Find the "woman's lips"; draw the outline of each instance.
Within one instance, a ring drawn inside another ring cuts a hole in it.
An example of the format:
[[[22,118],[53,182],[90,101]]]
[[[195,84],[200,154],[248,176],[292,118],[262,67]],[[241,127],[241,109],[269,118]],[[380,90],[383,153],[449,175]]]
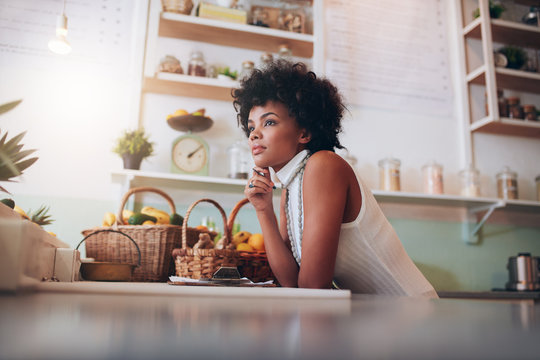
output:
[[[251,151],[252,149],[252,155],[257,155],[264,151],[265,148],[263,146],[257,145],[253,145]]]

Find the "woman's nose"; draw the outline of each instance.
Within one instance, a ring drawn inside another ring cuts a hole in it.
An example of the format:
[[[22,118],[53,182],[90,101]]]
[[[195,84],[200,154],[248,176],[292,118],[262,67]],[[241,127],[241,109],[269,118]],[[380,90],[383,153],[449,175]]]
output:
[[[250,134],[249,137],[250,140],[259,139],[259,133],[257,129],[253,129]]]

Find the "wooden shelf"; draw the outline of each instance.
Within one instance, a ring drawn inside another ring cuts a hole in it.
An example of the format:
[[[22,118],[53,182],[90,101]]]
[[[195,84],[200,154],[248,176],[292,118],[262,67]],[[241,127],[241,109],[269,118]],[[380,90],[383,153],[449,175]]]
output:
[[[538,27],[510,21],[498,19],[492,19],[491,23],[492,39],[494,42],[525,47],[540,48],[540,27]],[[463,30],[463,34],[467,38],[481,39],[481,18],[477,18],[466,26]]]
[[[500,89],[506,89],[532,93],[540,94],[540,73],[536,73],[504,68],[496,68],[495,71],[497,86]],[[467,82],[480,85],[485,85],[485,66],[481,66],[474,70],[466,76]]]
[[[526,6],[540,6],[540,0],[514,0],[515,2],[515,3]]]
[[[313,44],[314,40],[313,35],[307,34],[301,34],[280,30],[254,26],[245,24],[240,24],[225,22],[217,20],[205,19],[193,16],[163,12],[160,19],[158,36],[169,37],[211,43],[219,45],[243,48],[261,51],[267,51],[272,48],[277,53],[280,44],[287,44],[293,52],[293,56],[308,58],[313,57]]]
[[[477,121],[471,124],[470,128],[472,132],[477,132],[494,134],[518,136],[536,138],[540,138],[540,121],[532,121],[518,120],[506,118],[502,118],[497,121],[488,117]]]
[[[371,190],[378,202],[399,203],[452,207],[459,207],[472,210],[482,208],[486,208],[495,204],[501,204],[509,210],[540,213],[540,202],[523,200],[505,200],[494,198],[478,198],[453,195],[432,195],[417,193],[383,191],[379,190]],[[241,195],[247,180],[223,178],[219,177],[199,176],[186,175],[157,172],[149,172],[137,170],[119,170],[112,172],[112,176],[117,180],[123,182],[128,180],[139,186],[147,185],[154,186],[161,186],[175,188],[181,188],[185,190],[198,189],[209,190],[211,187],[214,191],[225,192],[237,192]]]
[[[155,77],[145,77],[143,84],[143,92],[181,96],[203,98],[218,100],[232,101],[231,90],[238,86],[238,82],[230,80],[223,80],[211,78],[201,77],[170,73],[162,73],[157,73]]]

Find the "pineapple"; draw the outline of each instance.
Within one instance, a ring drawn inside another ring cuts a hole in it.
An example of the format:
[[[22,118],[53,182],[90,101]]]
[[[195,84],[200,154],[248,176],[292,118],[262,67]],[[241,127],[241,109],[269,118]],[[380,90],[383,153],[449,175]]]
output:
[[[22,150],[24,144],[19,144],[26,132],[21,133],[12,138],[7,140],[8,133],[6,131],[0,139],[0,181],[12,181],[11,179],[21,175],[23,171],[33,164],[39,158],[35,157],[24,159],[35,151],[36,150]],[[0,106],[0,114],[7,112],[18,105],[22,100],[12,102]],[[0,191],[9,192],[1,186],[0,187]]]
[[[49,212],[50,208],[44,205],[42,205],[39,209],[34,212],[30,211],[28,212],[28,216],[32,222],[33,222],[41,226],[49,225],[54,221],[51,217],[48,212]]]

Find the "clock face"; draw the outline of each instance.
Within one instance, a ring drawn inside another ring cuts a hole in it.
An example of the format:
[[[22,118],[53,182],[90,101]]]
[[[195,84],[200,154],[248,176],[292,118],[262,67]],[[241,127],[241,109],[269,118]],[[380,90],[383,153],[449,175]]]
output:
[[[176,172],[192,174],[202,174],[206,175],[208,171],[208,147],[202,139],[193,135],[181,136],[173,145],[172,154],[173,170],[179,170]]]

